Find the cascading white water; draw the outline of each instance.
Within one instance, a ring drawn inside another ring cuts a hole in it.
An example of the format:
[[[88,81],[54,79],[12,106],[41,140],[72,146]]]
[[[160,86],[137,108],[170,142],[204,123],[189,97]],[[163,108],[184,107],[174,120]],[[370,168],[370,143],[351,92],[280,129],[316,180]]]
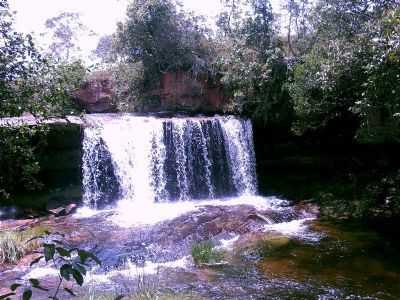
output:
[[[84,202],[89,206],[95,207],[106,206],[119,199],[145,204],[156,202],[199,199],[210,199],[230,196],[251,195],[256,193],[255,156],[253,146],[252,126],[250,121],[234,117],[188,118],[162,118],[127,115],[91,115],[86,117],[87,123],[84,134],[83,151],[83,176]]]

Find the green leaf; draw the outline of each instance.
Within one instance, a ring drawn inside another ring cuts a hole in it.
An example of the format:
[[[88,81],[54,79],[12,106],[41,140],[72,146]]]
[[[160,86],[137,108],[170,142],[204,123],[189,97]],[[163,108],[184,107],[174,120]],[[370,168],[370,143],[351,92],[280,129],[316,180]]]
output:
[[[72,290],[68,288],[64,288],[64,290],[72,296],[76,297],[76,295]]]
[[[21,284],[19,284],[15,283],[10,286],[11,291],[15,291],[17,288],[21,286]]]
[[[47,291],[49,290],[40,286],[40,281],[36,279],[29,279],[30,282],[33,288],[38,289],[43,291]]]
[[[68,250],[61,247],[56,247],[56,251],[58,252],[60,256],[65,257],[71,257],[71,255],[69,251]]]
[[[26,289],[28,290],[25,290],[22,296],[22,298],[23,300],[27,300],[31,299],[32,295],[32,291],[30,289]]]
[[[69,264],[64,264],[60,269],[60,275],[65,279],[68,281],[70,280],[70,276],[72,272],[72,266]]]
[[[40,285],[39,280],[35,279],[29,279],[30,282],[33,287],[38,286]]]
[[[78,254],[80,258],[81,262],[81,263],[85,263],[88,258],[92,259],[94,261],[99,265],[101,265],[101,261],[93,254],[87,251],[78,249]]]
[[[83,250],[77,249],[77,251],[81,261],[81,263],[85,263],[86,261],[89,257],[89,252]]]
[[[78,285],[82,286],[84,280],[82,274],[76,269],[72,269],[72,274],[74,278]]]
[[[55,245],[53,244],[44,244],[44,254],[46,262],[47,262],[53,259],[54,258],[55,250]]]
[[[39,262],[44,256],[41,256],[33,260],[30,264],[31,267]]]

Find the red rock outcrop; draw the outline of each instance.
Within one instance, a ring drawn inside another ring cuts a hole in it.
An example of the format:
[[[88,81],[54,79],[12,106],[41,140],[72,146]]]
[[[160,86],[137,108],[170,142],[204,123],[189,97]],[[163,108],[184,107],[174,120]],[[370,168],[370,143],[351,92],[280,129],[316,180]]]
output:
[[[196,77],[187,72],[169,72],[162,75],[157,88],[148,93],[147,97],[155,99],[157,101],[149,101],[140,108],[135,107],[142,112],[151,111],[181,111],[201,113],[212,113],[221,112],[227,99],[224,95],[222,86],[218,84],[214,85],[209,84],[208,76],[200,76]],[[79,90],[75,94],[79,104],[89,113],[115,112],[116,108],[113,102],[114,96],[116,91],[111,74],[105,71],[93,73]]]
[[[195,77],[186,72],[170,72],[165,74],[161,77],[160,84],[160,89],[156,92],[160,98],[160,105],[163,110],[176,110],[200,112],[217,112],[222,111],[223,107],[227,100],[223,93],[222,85],[211,86],[207,77],[203,76]]]
[[[75,92],[75,96],[78,102],[87,112],[91,113],[95,113],[112,112],[116,111],[115,105],[113,103],[113,97],[114,93],[113,89],[112,76],[109,72],[96,72],[90,75],[90,76],[79,90]]]

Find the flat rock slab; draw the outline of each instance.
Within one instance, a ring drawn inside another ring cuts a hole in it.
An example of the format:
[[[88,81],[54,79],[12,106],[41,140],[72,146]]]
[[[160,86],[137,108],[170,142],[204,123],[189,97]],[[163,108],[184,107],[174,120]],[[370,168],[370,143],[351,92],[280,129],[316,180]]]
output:
[[[44,124],[51,125],[65,125],[72,124],[81,126],[84,122],[81,117],[75,116],[70,116],[63,118],[39,118],[32,115],[26,115],[28,116],[14,117],[4,118],[0,118],[0,127],[8,127],[31,126],[35,126]]]

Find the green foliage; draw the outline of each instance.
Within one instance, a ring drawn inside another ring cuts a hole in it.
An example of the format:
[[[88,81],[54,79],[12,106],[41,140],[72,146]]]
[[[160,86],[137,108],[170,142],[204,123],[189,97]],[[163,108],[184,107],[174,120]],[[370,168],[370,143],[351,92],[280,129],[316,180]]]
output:
[[[82,112],[80,108],[73,99],[73,94],[83,83],[88,71],[81,60],[77,60],[72,62],[60,61],[56,63],[48,62],[47,73],[40,75],[40,79],[36,79],[38,93],[43,102],[37,110],[39,115],[61,116],[78,114]]]
[[[295,131],[300,134],[306,131],[325,127],[331,120],[341,121],[351,116],[361,122],[357,135],[360,140],[371,142],[399,141],[400,136],[398,115],[400,107],[399,80],[400,65],[399,38],[399,5],[394,2],[388,1],[377,2],[368,1],[319,0],[313,10],[310,22],[314,29],[313,36],[309,43],[310,50],[298,57],[294,69],[290,87],[297,119],[295,126]]]
[[[0,116],[18,115],[25,111],[29,111],[32,109],[31,105],[28,101],[32,94],[32,88],[31,84],[33,79],[33,75],[42,71],[42,67],[44,62],[37,50],[35,48],[31,36],[18,33],[13,30],[13,16],[9,10],[8,1],[0,1],[0,35],[1,39],[0,48]]]
[[[223,253],[220,251],[215,249],[213,244],[209,241],[205,241],[203,242],[197,243],[192,246],[191,253],[193,259],[195,263],[195,264],[199,265],[204,264],[216,263],[220,262],[223,258]]]
[[[18,116],[25,112],[29,112],[39,116],[70,114],[71,110],[72,97],[71,92],[80,86],[86,71],[81,61],[59,63],[55,63],[51,59],[43,57],[36,48],[30,35],[26,35],[16,32],[13,27],[13,14],[10,12],[7,0],[3,0],[0,4],[0,35],[1,39],[0,48],[0,117],[11,116]]]
[[[116,50],[124,61],[131,63],[141,63],[143,70],[142,81],[137,87],[143,95],[158,87],[161,75],[166,72],[181,71],[190,71],[195,74],[208,71],[209,62],[213,60],[213,53],[207,33],[207,29],[202,24],[202,18],[193,15],[179,10],[176,3],[171,0],[133,0],[127,10],[127,21],[118,25]]]
[[[321,0],[314,2],[306,0],[288,0],[283,4],[289,19],[286,39],[282,37],[276,27],[284,24],[277,24],[268,1],[246,0],[224,0],[224,9],[217,22],[219,27],[218,68],[222,74],[222,80],[232,100],[228,110],[249,115],[256,121],[262,121],[266,126],[291,127],[293,132],[300,135],[309,132],[322,132],[335,124],[343,124],[343,128],[336,128],[340,136],[356,137],[359,141],[370,142],[398,142],[400,138],[400,96],[399,92],[400,82],[400,48],[399,25],[400,7],[396,1],[369,1]],[[352,128],[348,128],[345,124],[353,124]]]
[[[34,191],[42,189],[42,184],[38,177],[40,170],[40,165],[37,158],[39,149],[43,147],[48,130],[48,126],[36,126],[34,127],[24,126],[18,127],[0,127],[0,188],[0,199],[8,198],[10,193],[14,193],[18,190]]]
[[[1,0],[0,6],[0,117],[20,116],[24,113],[30,113],[38,117],[59,116],[78,113],[79,109],[75,104],[72,98],[73,92],[81,85],[87,70],[81,61],[54,61],[50,58],[44,58],[36,48],[30,35],[26,35],[16,32],[13,27],[13,15],[10,11],[7,0]],[[37,157],[37,148],[48,130],[44,127],[31,128],[23,126],[18,128],[0,127],[0,199],[6,198],[18,188],[30,191],[41,189],[41,184],[37,177],[40,167]],[[51,20],[57,28],[58,20]]]
[[[23,289],[22,298],[27,300],[31,299],[34,289],[49,292],[49,299],[58,300],[61,286],[64,281],[70,281],[74,280],[79,286],[83,285],[85,275],[89,266],[89,262],[91,261],[101,265],[101,263],[97,257],[92,253],[82,249],[70,247],[59,239],[63,235],[51,235],[47,230],[43,234],[32,237],[25,243],[30,243],[35,241],[42,240],[41,246],[43,247],[43,255],[31,262],[31,267],[44,258],[46,262],[51,262],[59,271],[59,282],[56,290],[50,294],[49,289],[43,287],[38,279],[31,278],[26,282],[16,282],[10,286],[10,292],[4,295],[0,295],[0,299],[11,299],[8,297],[16,295],[18,289]],[[71,296],[75,296],[75,294],[70,288],[64,288],[64,292]],[[78,259],[74,258],[77,254]]]
[[[220,30],[221,41],[218,64],[223,76],[221,80],[232,97],[232,103],[229,110],[246,114],[265,124],[286,125],[291,114],[290,100],[286,84],[288,72],[287,67],[275,30],[271,4],[267,1],[245,1],[249,8],[249,14],[244,14],[240,9],[240,3],[228,2],[228,7],[230,11],[222,13],[218,22]],[[230,45],[226,51],[226,44]]]

